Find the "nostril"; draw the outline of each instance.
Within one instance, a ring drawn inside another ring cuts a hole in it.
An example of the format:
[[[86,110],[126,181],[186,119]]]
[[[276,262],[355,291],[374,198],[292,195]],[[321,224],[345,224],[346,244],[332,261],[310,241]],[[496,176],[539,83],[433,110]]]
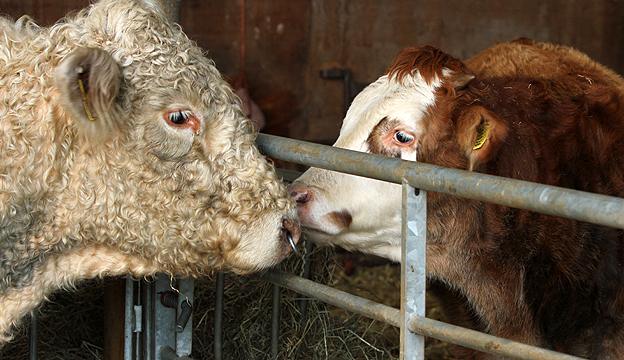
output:
[[[291,194],[298,205],[299,204],[304,204],[308,202],[310,197],[308,192],[301,192],[299,193]]]
[[[306,203],[310,201],[311,197],[310,191],[308,189],[304,188],[296,187],[294,187],[290,189],[290,196],[294,199],[296,203],[301,205]]]
[[[300,225],[296,220],[290,219],[282,219],[282,237],[285,242],[291,247],[294,252],[297,252],[296,245],[299,240],[301,233]]]

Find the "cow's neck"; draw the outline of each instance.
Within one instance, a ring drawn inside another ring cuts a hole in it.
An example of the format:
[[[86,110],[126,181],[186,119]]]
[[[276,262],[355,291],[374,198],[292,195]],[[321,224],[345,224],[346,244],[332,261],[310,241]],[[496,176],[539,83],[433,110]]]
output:
[[[483,210],[479,203],[446,196],[440,199],[435,199],[429,211],[427,258],[427,270],[430,277],[440,279],[458,289],[463,293],[476,311],[486,328],[491,334],[530,344],[539,345],[539,339],[532,317],[524,299],[523,288],[522,269],[512,267],[521,266],[498,257],[498,247],[494,241],[488,241],[482,229]],[[453,214],[461,214],[460,217],[447,217]],[[458,222],[454,225],[448,223],[453,221]],[[442,213],[447,218],[442,218]]]

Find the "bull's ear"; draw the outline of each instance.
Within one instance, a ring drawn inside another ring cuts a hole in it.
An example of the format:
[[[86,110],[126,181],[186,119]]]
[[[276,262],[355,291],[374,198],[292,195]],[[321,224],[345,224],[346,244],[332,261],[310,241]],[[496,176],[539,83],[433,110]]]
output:
[[[508,131],[506,124],[493,113],[481,106],[473,106],[463,113],[458,120],[458,141],[460,146],[464,151],[469,160],[468,169],[471,171],[490,160],[503,143],[507,135]]]
[[[65,58],[56,69],[55,82],[60,94],[62,106],[73,118],[81,132],[92,140],[104,140],[110,137],[121,128],[120,113],[117,100],[122,80],[121,68],[108,52],[95,48],[78,48]]]

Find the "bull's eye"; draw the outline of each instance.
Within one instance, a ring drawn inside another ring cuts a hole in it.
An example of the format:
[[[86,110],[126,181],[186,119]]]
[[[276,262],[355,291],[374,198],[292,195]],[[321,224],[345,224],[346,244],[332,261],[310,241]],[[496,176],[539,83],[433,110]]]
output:
[[[398,142],[402,144],[410,144],[414,141],[414,137],[411,135],[403,131],[396,131],[394,135],[394,139]]]
[[[178,125],[182,125],[187,123],[192,116],[192,112],[187,110],[176,110],[178,111],[174,111],[170,112],[166,115],[168,120],[173,124]]]

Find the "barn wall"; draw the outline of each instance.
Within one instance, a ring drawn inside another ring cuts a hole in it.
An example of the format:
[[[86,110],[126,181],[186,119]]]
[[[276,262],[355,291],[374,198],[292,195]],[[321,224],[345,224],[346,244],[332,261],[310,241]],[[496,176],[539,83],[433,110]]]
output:
[[[624,2],[608,0],[528,0],[524,1],[476,0],[388,0],[298,0],[246,1],[246,60],[243,68],[239,60],[239,15],[238,0],[182,0],[181,23],[188,35],[209,52],[222,72],[234,78],[244,69],[252,96],[267,115],[267,132],[330,143],[338,133],[343,114],[343,90],[341,81],[322,80],[319,76],[319,69],[333,66],[350,68],[357,82],[367,83],[376,79],[399,50],[405,46],[432,44],[462,59],[496,42],[525,37],[572,45],[621,73],[624,69],[623,55],[624,31],[623,26]],[[15,17],[26,12],[43,24],[49,24],[71,9],[79,8],[87,4],[87,0],[0,0],[0,11]]]

